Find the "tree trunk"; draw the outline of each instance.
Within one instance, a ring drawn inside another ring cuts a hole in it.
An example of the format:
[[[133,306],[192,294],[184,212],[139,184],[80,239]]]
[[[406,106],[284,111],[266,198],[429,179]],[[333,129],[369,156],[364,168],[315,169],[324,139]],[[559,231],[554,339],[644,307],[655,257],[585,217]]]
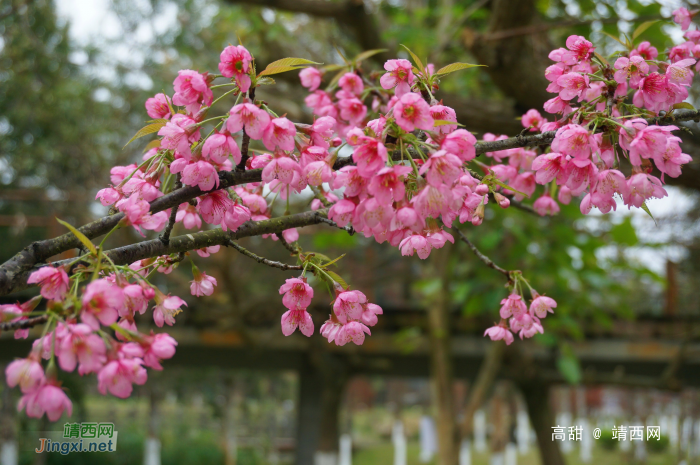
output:
[[[536,433],[541,459],[542,465],[565,465],[564,458],[557,442],[552,440],[552,426],[555,426],[554,421],[554,416],[550,406],[550,389],[548,385],[543,383],[532,380],[532,381],[518,383],[523,394],[532,426]]]
[[[428,313],[428,320],[431,349],[431,374],[434,399],[437,412],[438,460],[438,465],[457,465],[458,461],[457,448],[457,435],[453,394],[453,371],[451,355],[448,298],[449,285],[448,262],[450,249],[447,244],[441,250],[434,252],[434,276],[441,276],[441,288],[431,297]]]

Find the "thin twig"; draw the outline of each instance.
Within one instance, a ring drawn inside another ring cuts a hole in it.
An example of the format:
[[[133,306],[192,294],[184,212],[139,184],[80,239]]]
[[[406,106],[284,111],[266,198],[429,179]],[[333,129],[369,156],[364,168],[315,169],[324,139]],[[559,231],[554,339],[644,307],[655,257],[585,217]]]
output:
[[[511,272],[502,268],[494,263],[493,261],[480,251],[478,249],[462,232],[462,231],[455,226],[453,230],[457,232],[463,242],[467,244],[475,255],[487,266],[503,274],[511,281]]]
[[[13,330],[26,329],[45,323],[48,319],[48,314],[44,314],[39,316],[22,320],[8,322],[4,322],[0,323],[0,331],[7,330]]]
[[[280,242],[284,247],[290,251],[292,255],[298,255],[299,253],[299,248],[297,245],[293,245],[287,242],[282,233],[277,236]]]
[[[168,223],[159,238],[163,244],[167,246],[169,243],[170,235],[174,227],[176,221],[176,217],[178,212],[179,206],[175,207],[172,207]],[[176,190],[182,188],[180,173],[177,174],[177,179],[174,186]]]
[[[270,260],[260,256],[244,248],[234,241],[230,241],[226,244],[231,247],[232,247],[242,254],[248,257],[253,259],[259,263],[286,271],[291,270],[303,270],[303,267],[300,265],[289,265],[281,262],[275,261]]]
[[[340,226],[335,222],[327,218],[326,218],[321,217],[319,221],[329,225],[345,231],[351,236],[355,234],[355,229],[351,226]]]

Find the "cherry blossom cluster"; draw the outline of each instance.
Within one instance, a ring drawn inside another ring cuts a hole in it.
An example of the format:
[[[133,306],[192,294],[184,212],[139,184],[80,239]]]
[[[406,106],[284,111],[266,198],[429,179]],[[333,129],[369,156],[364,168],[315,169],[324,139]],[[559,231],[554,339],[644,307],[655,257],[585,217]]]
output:
[[[509,296],[501,301],[500,322],[489,328],[485,331],[484,336],[489,336],[492,341],[502,340],[509,346],[514,340],[513,333],[518,333],[520,339],[533,337],[537,333],[543,334],[544,330],[541,320],[545,318],[548,313],[553,313],[553,308],[557,307],[556,301],[550,297],[539,295],[519,273],[513,273],[514,282],[513,291]],[[532,299],[528,309],[523,297],[522,284],[526,285],[530,291]]]
[[[271,219],[276,201],[288,215],[313,193],[311,207],[334,224],[397,247],[402,255],[423,259],[455,238],[446,230],[459,224],[481,225],[489,201],[503,209],[537,195],[532,206],[539,215],[553,215],[577,196],[584,215],[594,207],[605,213],[616,208],[618,198],[626,205],[647,209],[646,200],[665,196],[664,176],[677,177],[690,157],[682,152],[676,126],[662,125],[664,116],[684,107],[700,47],[700,31],[687,31],[688,42],[669,49],[666,62],[649,42],[629,46],[606,60],[584,37],[572,36],[549,56],[555,63],[545,71],[549,91],[556,94],[543,108],[558,119],[549,121],[533,108],[521,117],[524,133],[554,134],[550,147],[530,148],[503,135],[483,133],[482,142],[494,142],[483,155],[473,134],[459,125],[455,111],[435,98],[441,80],[451,73],[474,66],[458,62],[437,70],[408,51],[412,59],[388,59],[380,76],[366,74],[360,65],[365,53],[344,64],[315,68],[309,60],[286,57],[257,72],[254,57],[243,45],[225,47],[220,56],[219,74],[182,69],[174,80],[172,96],[161,92],[144,103],[151,121],[134,138],[157,133],[139,163],[111,168],[110,186],[98,191],[96,199],[124,217],[114,229],[131,226],[141,235],[162,231],[160,239],[166,245],[175,222],[187,230],[220,229],[235,233],[243,224]],[[87,250],[66,266],[44,266],[31,274],[28,283],[40,286],[40,296],[22,304],[0,306],[0,321],[18,323],[42,314],[46,319],[43,335],[35,341],[29,357],[13,362],[6,370],[8,385],[19,386],[23,394],[19,405],[29,416],[56,419],[73,408],[57,379],[57,369],[97,375],[99,391],[124,398],[147,379],[147,368],[162,370],[161,361],[173,357],[177,343],[168,333],[139,332],[137,321],[144,326],[150,317],[157,327],[172,326],[186,301],[163,292],[150,281],[154,273],[170,274],[190,252],[143,259],[128,265],[115,265],[104,251],[76,233]],[[308,309],[315,292],[309,283],[326,285],[333,296],[330,318],[319,328],[322,336],[338,345],[362,344],[383,310],[328,268],[337,261],[301,248],[295,227],[262,236],[283,243],[297,258],[301,276],[288,279],[279,289],[286,312],[281,317],[282,334],[289,336],[298,328],[304,336],[312,336],[315,326]],[[517,332],[522,340],[544,332],[542,321],[558,304],[551,298],[537,294],[519,272],[507,273],[512,293],[502,301],[501,320],[484,335],[510,344]],[[314,117],[311,124],[294,123],[254,97],[256,88],[274,83],[270,75],[300,69],[300,81],[310,94],[304,100]],[[185,186],[200,194],[173,210],[152,211],[152,202]],[[195,297],[213,295],[217,280],[192,263],[191,293]],[[220,174],[251,172],[260,180],[223,189]],[[677,10],[675,20],[687,30],[693,12]],[[201,258],[219,252],[220,245],[195,250]],[[208,115],[220,103],[228,110],[221,116]],[[531,304],[524,302],[523,285],[530,290]],[[16,329],[16,338],[27,338],[28,329]],[[46,310],[36,311],[43,298]],[[500,149],[497,141],[511,141]]]

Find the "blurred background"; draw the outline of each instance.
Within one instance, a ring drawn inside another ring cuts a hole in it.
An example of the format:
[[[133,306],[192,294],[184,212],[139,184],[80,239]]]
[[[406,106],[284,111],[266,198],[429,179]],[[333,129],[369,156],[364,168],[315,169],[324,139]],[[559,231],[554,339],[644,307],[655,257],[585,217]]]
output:
[[[303,248],[334,256],[346,253],[339,266],[345,280],[385,310],[365,345],[337,348],[319,337],[282,336],[278,324],[284,309],[276,289],[293,274],[261,266],[228,249],[196,263],[219,282],[213,297],[189,298],[189,265],[155,279],[158,285],[189,302],[171,333],[179,343],[177,354],[127,401],[98,395],[94,378],[60,373],[75,407],[71,421],[114,421],[119,438],[117,454],[35,454],[16,450],[23,431],[61,429],[66,418],[53,425],[15,414],[18,392],[0,386],[0,461],[1,465],[74,463],[374,465],[430,463],[444,465],[700,463],[700,229],[700,131],[683,133],[683,149],[696,159],[678,179],[667,179],[669,197],[648,202],[654,221],[642,211],[582,217],[576,205],[564,206],[557,217],[541,218],[521,210],[488,209],[483,225],[462,229],[481,250],[505,269],[520,269],[538,291],[556,299],[560,306],[546,321],[546,334],[507,347],[482,339],[483,330],[493,324],[505,292],[502,276],[485,266],[461,242],[434,253],[427,261],[401,256],[398,249],[321,226],[300,230]],[[680,2],[604,0],[0,0],[0,258],[3,262],[28,243],[63,233],[55,216],[78,226],[107,213],[94,198],[96,191],[109,184],[109,167],[139,160],[148,137],[121,149],[147,118],[144,100],[158,92],[170,93],[178,69],[216,70],[221,49],[240,40],[255,55],[259,70],[273,60],[293,56],[331,64],[364,50],[387,48],[362,66],[379,71],[387,57],[406,57],[400,43],[439,66],[460,60],[489,66],[446,78],[437,97],[456,110],[459,120],[480,137],[485,132],[514,135],[523,129],[516,117],[550,99],[543,74],[549,52],[572,34],[587,36],[604,56],[620,46],[609,35],[630,34],[640,23],[657,20],[643,36],[661,51],[684,40],[680,29],[667,19]],[[301,123],[313,120],[296,73],[285,73],[258,93],[275,111]],[[661,426],[660,441],[612,440],[612,427],[622,425]],[[275,260],[290,261],[287,250],[268,239],[252,238],[240,241],[246,248]],[[1,334],[0,365],[27,354],[31,342]],[[317,330],[330,311],[324,287],[318,287],[311,311]],[[554,426],[582,426],[582,440],[552,441]],[[141,239],[133,230],[120,230],[108,241],[114,246]],[[28,299],[35,289],[3,298],[3,304]],[[295,212],[307,208],[311,198],[299,198]],[[697,108],[698,86],[694,86],[690,98]],[[592,439],[594,427],[602,428],[601,439]],[[233,103],[221,102],[221,114]],[[152,322],[139,321],[141,332]],[[173,234],[187,233],[179,224]]]

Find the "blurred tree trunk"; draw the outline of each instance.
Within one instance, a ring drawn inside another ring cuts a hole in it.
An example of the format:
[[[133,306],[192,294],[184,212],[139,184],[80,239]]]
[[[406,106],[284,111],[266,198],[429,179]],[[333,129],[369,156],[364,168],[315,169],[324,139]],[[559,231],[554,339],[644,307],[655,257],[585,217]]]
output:
[[[555,426],[554,421],[554,416],[550,406],[550,386],[535,379],[518,382],[518,386],[523,394],[532,426],[536,433],[541,459],[543,465],[565,465],[564,458],[557,442],[552,440],[552,426]]]
[[[432,267],[432,275],[441,281],[440,286],[430,298],[428,310],[428,319],[431,356],[431,374],[435,404],[437,412],[438,458],[438,465],[457,465],[457,434],[453,393],[453,372],[450,342],[449,309],[449,277],[448,266],[450,247],[446,244],[442,249],[433,252]]]

